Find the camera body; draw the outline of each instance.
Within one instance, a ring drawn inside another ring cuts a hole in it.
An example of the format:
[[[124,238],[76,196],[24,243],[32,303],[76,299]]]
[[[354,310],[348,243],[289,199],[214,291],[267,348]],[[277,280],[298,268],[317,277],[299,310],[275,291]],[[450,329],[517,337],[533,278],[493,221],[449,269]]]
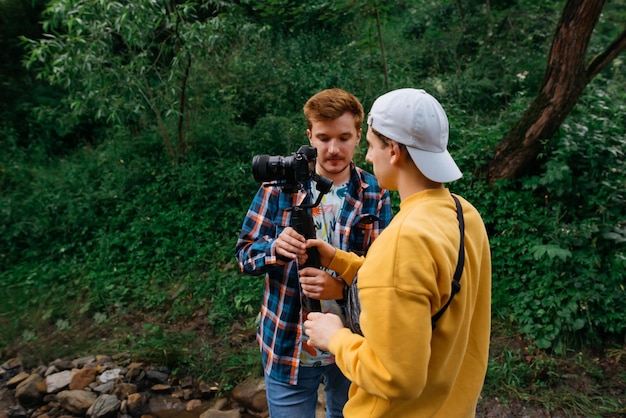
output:
[[[316,238],[315,226],[309,209],[318,206],[324,194],[328,193],[333,185],[332,180],[317,174],[315,170],[317,151],[313,146],[301,146],[298,151],[289,156],[281,156],[259,155],[254,156],[252,164],[254,179],[258,182],[275,182],[270,184],[281,187],[287,193],[293,193],[303,188],[303,183],[311,179],[316,180],[316,189],[320,192],[316,201],[311,204],[303,204],[287,209],[291,211],[290,226],[307,239]],[[320,268],[319,254],[316,247],[307,249],[307,261],[301,266]],[[303,310],[310,312],[317,312],[321,311],[320,301],[302,295]]]

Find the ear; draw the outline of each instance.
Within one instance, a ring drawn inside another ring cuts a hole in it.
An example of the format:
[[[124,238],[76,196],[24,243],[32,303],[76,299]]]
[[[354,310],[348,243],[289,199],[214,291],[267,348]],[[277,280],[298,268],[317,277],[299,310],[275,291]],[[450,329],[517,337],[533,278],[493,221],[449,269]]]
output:
[[[393,164],[397,164],[401,161],[403,149],[401,148],[397,142],[393,141],[391,141],[389,148],[390,163]]]
[[[308,138],[310,143],[311,143],[312,137],[312,131],[309,129],[307,129],[306,132],[306,134]]]
[[[360,142],[362,135],[362,129],[358,129],[357,133],[357,137],[356,146],[358,146]]]

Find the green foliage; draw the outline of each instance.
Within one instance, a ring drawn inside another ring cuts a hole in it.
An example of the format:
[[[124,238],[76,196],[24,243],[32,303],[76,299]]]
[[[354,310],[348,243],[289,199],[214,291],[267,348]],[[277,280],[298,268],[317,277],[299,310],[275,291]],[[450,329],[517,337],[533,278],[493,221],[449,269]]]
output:
[[[61,86],[69,92],[65,101],[74,117],[78,117],[87,113],[96,119],[113,123],[138,124],[142,127],[156,126],[169,154],[179,160],[186,158],[189,139],[185,135],[193,116],[192,107],[196,99],[197,51],[203,51],[202,59],[211,59],[224,41],[222,33],[230,29],[220,16],[220,2],[204,2],[202,6],[191,2],[143,1],[129,2],[57,0],[50,2],[44,14],[46,18],[43,26],[46,36],[36,40],[24,38],[29,50],[27,66],[37,72],[38,77],[53,85]],[[73,119],[65,122],[71,126]]]
[[[480,109],[482,114],[499,113],[503,106],[509,105],[517,95],[533,94],[538,90],[545,68],[545,61],[559,15],[561,2],[515,2],[511,3],[457,2],[406,2],[401,12],[390,18],[392,22],[383,26],[392,88],[418,84],[466,110]]]
[[[137,336],[132,334],[127,336],[127,343],[135,358],[163,365],[172,368],[180,366],[182,360],[190,356],[185,347],[188,347],[195,336],[191,333],[184,333],[177,330],[170,330],[164,329],[158,325],[146,323],[142,325],[141,333]]]
[[[369,3],[354,1],[326,1],[296,0],[245,0],[240,3],[247,9],[246,13],[249,18],[278,30],[291,33],[306,30],[312,27],[319,29],[334,29],[339,28],[352,21],[359,8],[359,3]]]
[[[537,390],[541,389],[545,390],[558,382],[559,377],[555,370],[556,364],[549,358],[541,355],[537,356],[529,355],[528,350],[512,349],[504,348],[502,352],[490,357],[488,369],[488,373],[486,378],[489,382],[488,387],[496,390],[493,394],[486,390],[485,395],[502,396],[506,390],[513,391],[517,388],[537,385]]]
[[[5,309],[42,309],[41,319],[45,320],[46,312],[55,312],[47,318],[53,322],[79,311],[87,316],[99,312],[111,314],[136,310],[153,310],[171,303],[175,311],[188,302],[202,304],[208,294],[225,294],[228,298],[218,306],[223,312],[220,324],[225,325],[234,318],[230,308],[234,295],[226,290],[230,285],[215,278],[226,276],[232,280],[232,252],[244,205],[256,186],[249,180],[250,188],[240,187],[238,179],[249,176],[248,163],[223,159],[196,160],[182,165],[171,165],[158,150],[158,140],[152,138],[143,143],[143,151],[137,144],[112,142],[48,166],[26,167],[23,160],[2,167],[2,184],[5,190],[0,231],[8,239],[0,241],[0,252],[4,267],[0,273],[7,293]],[[57,310],[52,308],[68,294],[81,295],[74,304],[61,304]],[[248,297],[234,312],[249,312],[252,299]],[[223,266],[225,272],[215,271],[209,274],[217,266]],[[212,282],[212,287],[198,283],[205,280]],[[257,285],[256,297],[258,301],[260,289]],[[173,304],[172,293],[179,298]]]
[[[496,316],[518,324],[521,331],[539,347],[563,353],[569,348],[599,344],[608,337],[623,335],[626,328],[622,320],[626,307],[624,284],[625,251],[624,240],[625,227],[624,216],[626,184],[622,175],[626,167],[623,127],[626,109],[620,104],[623,91],[608,95],[603,86],[595,86],[583,99],[585,111],[575,110],[563,126],[559,137],[547,148],[544,155],[545,169],[541,175],[528,177],[519,181],[502,183],[495,188],[481,191],[482,186],[472,188],[473,201],[478,202],[490,231],[493,256],[493,308]]]

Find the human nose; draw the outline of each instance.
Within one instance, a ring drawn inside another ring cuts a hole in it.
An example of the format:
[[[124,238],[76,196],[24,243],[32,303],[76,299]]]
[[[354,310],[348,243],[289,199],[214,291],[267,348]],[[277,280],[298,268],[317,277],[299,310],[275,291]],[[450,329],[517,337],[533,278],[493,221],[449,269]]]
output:
[[[336,140],[331,140],[328,147],[329,153],[334,154],[338,152],[340,148]]]

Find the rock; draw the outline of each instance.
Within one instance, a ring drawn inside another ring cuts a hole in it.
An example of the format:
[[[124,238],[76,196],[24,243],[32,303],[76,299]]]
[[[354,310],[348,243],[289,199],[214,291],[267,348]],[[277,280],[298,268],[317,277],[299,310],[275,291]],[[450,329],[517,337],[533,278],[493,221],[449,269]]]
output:
[[[28,414],[26,410],[20,405],[16,405],[18,406],[13,406],[9,407],[8,411],[7,416],[11,418],[28,418]]]
[[[4,370],[8,371],[16,369],[20,369],[22,366],[21,360],[17,358],[11,358],[1,365],[0,368],[4,369]]]
[[[186,403],[185,410],[188,411],[193,411],[202,407],[202,401],[198,399],[193,399]]]
[[[43,375],[45,377],[59,372],[60,371],[57,367],[52,365],[52,366],[47,367]]]
[[[97,384],[93,387],[93,391],[101,394],[104,393],[111,393],[115,386],[115,381],[111,381],[103,384]]]
[[[46,381],[47,380],[43,379],[37,384],[37,389],[40,393],[44,394],[44,398],[45,400],[45,396],[48,394]]]
[[[53,360],[52,365],[58,369],[60,371],[71,370],[76,367],[75,366],[73,361],[58,359],[54,361]]]
[[[211,409],[221,410],[225,410],[228,404],[228,399],[224,398],[221,398],[217,399]]]
[[[126,379],[132,382],[137,382],[143,380],[145,376],[145,372],[143,369],[143,363],[134,362],[134,363],[129,364],[127,373],[126,374]]]
[[[149,399],[149,410],[151,414],[158,418],[177,418],[183,415],[185,411],[185,405],[178,399],[167,396],[154,396]]]
[[[132,362],[126,367],[130,370],[136,369],[140,369],[144,367],[144,363],[142,362]]]
[[[147,379],[155,383],[156,384],[167,384],[169,376],[165,373],[160,371],[154,370],[150,370],[145,373],[147,374],[146,375]]]
[[[96,362],[96,357],[94,356],[86,356],[72,361],[74,368],[82,369],[83,368]]]
[[[97,380],[101,383],[103,384],[112,381],[114,381],[120,377],[122,371],[119,367],[114,369],[107,370],[100,374],[100,375]]]
[[[183,399],[188,401],[194,399],[194,392],[192,388],[184,388],[179,391],[173,392],[172,395]]]
[[[8,388],[13,388],[17,387],[20,383],[27,379],[30,375],[30,374],[25,372],[21,372],[9,380],[6,384]]]
[[[211,409],[206,411],[198,418],[241,418],[241,413],[237,410],[222,411],[218,410]]]
[[[84,368],[75,372],[70,381],[69,386],[69,390],[82,390],[86,387],[93,383],[96,379],[97,370],[94,368]]]
[[[126,410],[125,412],[130,414],[133,416],[140,416],[147,412],[147,401],[146,397],[138,393],[133,393],[128,395],[128,397],[125,402],[126,402]]]
[[[57,399],[62,407],[73,414],[81,415],[84,416],[88,409],[93,405],[97,398],[96,393],[79,390],[66,390],[57,394]]]
[[[43,398],[43,394],[39,391],[38,386],[43,380],[41,376],[37,374],[31,374],[17,386],[16,390],[15,395],[20,405],[27,406],[35,405]]]
[[[55,393],[60,391],[68,387],[71,381],[74,373],[70,370],[65,370],[60,372],[59,372],[48,375],[45,380],[46,381],[47,393]]]
[[[241,384],[234,388],[231,394],[234,400],[243,406],[257,412],[262,412],[267,411],[268,407],[267,404],[265,383],[263,378],[249,378]]]
[[[135,384],[127,383],[121,383],[116,385],[111,392],[111,394],[115,395],[118,399],[123,400],[128,399],[129,395],[133,394],[137,392],[137,387]]]
[[[151,391],[160,393],[164,392],[168,392],[171,390],[171,386],[170,385],[162,384],[156,384],[151,387]]]
[[[184,377],[179,383],[182,388],[192,388],[193,386],[193,379],[190,377]]]
[[[99,396],[90,408],[86,412],[87,417],[92,418],[112,418],[117,417],[117,413],[120,408],[121,403],[117,396],[113,395],[104,394]]]
[[[114,357],[106,355],[97,355],[96,358],[96,362],[97,364],[102,365],[116,361],[119,363],[117,364],[122,364],[123,360],[128,358],[128,354],[121,354]]]
[[[205,383],[200,383],[198,386],[198,390],[200,394],[201,398],[206,399],[213,397],[219,390],[219,387],[218,387],[214,385],[209,385]]]
[[[38,367],[31,371],[31,373],[36,373],[40,375],[41,376],[45,377],[46,376],[44,374],[46,370],[46,366],[42,365],[38,366]]]

